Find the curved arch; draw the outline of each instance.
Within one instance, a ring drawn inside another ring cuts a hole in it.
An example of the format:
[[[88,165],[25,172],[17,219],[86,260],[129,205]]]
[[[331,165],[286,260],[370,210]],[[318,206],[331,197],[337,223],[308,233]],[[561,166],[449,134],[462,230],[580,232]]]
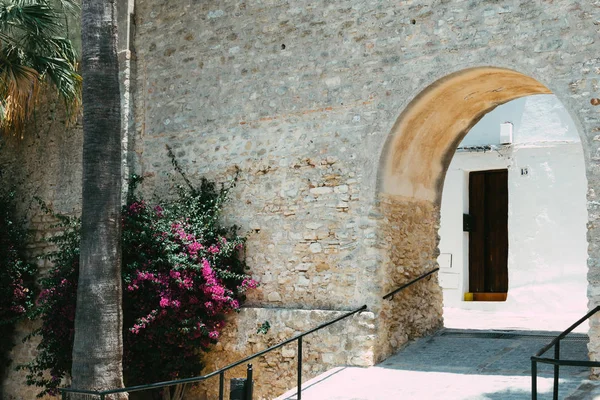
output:
[[[524,74],[508,69],[492,67],[479,67],[460,71],[447,76],[433,83],[414,99],[401,114],[392,128],[390,141],[386,147],[387,151],[383,156],[383,167],[381,177],[381,189],[383,193],[439,203],[445,172],[457,146],[469,130],[473,126],[486,114],[499,105],[521,97],[537,94],[551,94],[551,90],[536,80]]]

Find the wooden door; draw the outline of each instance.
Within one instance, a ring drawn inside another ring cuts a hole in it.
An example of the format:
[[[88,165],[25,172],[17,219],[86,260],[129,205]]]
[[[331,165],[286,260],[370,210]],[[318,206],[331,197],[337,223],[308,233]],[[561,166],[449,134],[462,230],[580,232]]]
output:
[[[503,170],[470,172],[469,177],[469,213],[472,217],[473,225],[469,238],[469,291],[473,293],[507,293],[508,285],[508,170]]]

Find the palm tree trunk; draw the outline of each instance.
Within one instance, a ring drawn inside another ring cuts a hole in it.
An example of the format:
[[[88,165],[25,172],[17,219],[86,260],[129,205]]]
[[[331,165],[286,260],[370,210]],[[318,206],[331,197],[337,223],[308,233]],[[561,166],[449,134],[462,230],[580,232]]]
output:
[[[83,157],[83,178],[80,271],[78,286],[72,371],[72,388],[99,390],[123,387],[122,368],[122,321],[121,250],[120,246],[121,226],[121,143],[120,102],[117,47],[116,6],[114,0],[82,0],[82,33],[83,55],[82,61],[83,89],[83,126],[84,134]]]

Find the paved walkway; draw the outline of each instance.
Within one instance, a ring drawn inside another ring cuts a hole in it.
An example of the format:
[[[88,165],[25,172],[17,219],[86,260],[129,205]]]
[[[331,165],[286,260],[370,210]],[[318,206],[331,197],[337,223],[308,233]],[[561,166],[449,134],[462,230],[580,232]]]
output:
[[[522,310],[517,313],[514,312],[502,311],[498,305],[498,309],[493,308],[488,310],[456,308],[452,307],[444,307],[444,326],[447,328],[462,329],[489,330],[513,330],[536,331],[557,331],[562,332],[582,317],[586,312],[560,313],[553,313],[547,310],[539,313],[529,310]],[[574,332],[587,333],[589,328],[587,320],[577,328]],[[472,302],[471,307],[482,306],[477,302]],[[494,304],[487,303],[486,306],[494,306]]]
[[[398,353],[376,366],[368,368],[344,367],[334,369],[304,384],[302,398],[308,400],[388,400],[395,399],[408,400],[412,399],[425,400],[431,399],[456,400],[531,400],[530,357],[551,340],[559,332],[525,331],[468,331],[453,329],[444,329],[434,336],[417,340]],[[596,383],[587,381],[588,370],[575,367],[565,367],[561,370],[560,393],[559,398],[571,400],[600,400],[600,391]],[[561,345],[561,358],[582,360],[587,358],[587,337],[582,334],[571,334]],[[539,366],[538,399],[552,399],[552,370],[550,366]],[[295,389],[281,396],[278,400],[296,399]]]

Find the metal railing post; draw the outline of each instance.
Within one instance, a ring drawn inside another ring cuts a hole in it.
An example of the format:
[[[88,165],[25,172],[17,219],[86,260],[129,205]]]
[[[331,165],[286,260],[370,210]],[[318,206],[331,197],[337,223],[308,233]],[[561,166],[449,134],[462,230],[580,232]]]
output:
[[[559,384],[559,365],[555,363],[554,368],[554,375],[553,396],[553,400],[558,400]],[[560,339],[555,345],[555,352],[554,357],[556,360],[560,360]]]
[[[532,383],[531,381],[532,393],[532,400],[537,400],[537,361],[532,358],[531,363],[531,374]]]
[[[252,400],[253,394],[253,368],[252,364],[248,364],[247,368],[246,389],[245,400]]]
[[[302,337],[301,335],[298,339],[298,347],[297,349],[298,353],[297,378],[297,400],[301,400],[301,394],[302,388],[301,390],[302,380]]]
[[[219,400],[223,400],[224,398],[224,371],[221,371],[219,375]]]

